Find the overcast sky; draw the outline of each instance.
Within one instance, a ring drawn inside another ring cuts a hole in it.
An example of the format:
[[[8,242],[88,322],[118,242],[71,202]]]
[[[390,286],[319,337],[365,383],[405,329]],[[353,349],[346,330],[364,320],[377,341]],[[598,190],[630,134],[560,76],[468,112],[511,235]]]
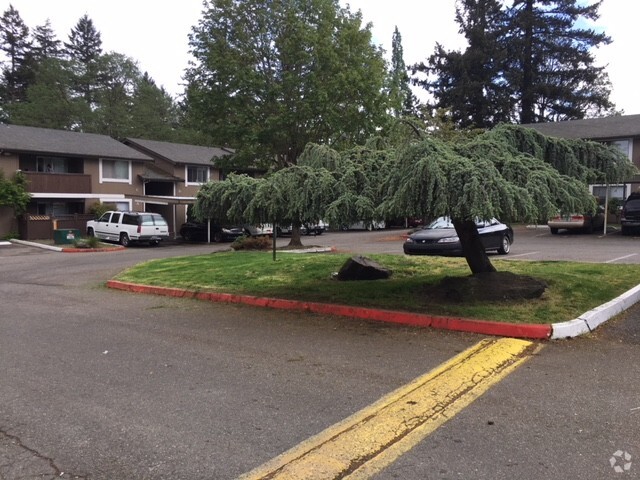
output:
[[[161,2],[157,0],[0,0],[2,13],[12,4],[30,29],[43,24],[48,18],[59,39],[64,41],[81,16],[87,14],[101,34],[104,52],[113,51],[124,54],[136,60],[143,71],[147,71],[156,82],[174,96],[182,92],[181,78],[189,60],[187,35],[201,17],[202,0],[182,0],[171,2]],[[464,42],[454,21],[454,0],[340,0],[343,5],[349,3],[353,11],[361,9],[365,21],[373,23],[374,41],[390,53],[393,30],[397,25],[402,37],[405,63],[409,65],[426,59],[433,51],[436,41],[448,49],[463,48]],[[613,86],[612,101],[627,114],[640,114],[640,97],[637,93],[638,83],[633,66],[636,61],[636,50],[640,42],[640,30],[637,19],[640,15],[640,2],[625,0],[605,0],[600,10],[601,17],[597,24],[613,39],[613,43],[596,51],[598,65],[606,65]]]

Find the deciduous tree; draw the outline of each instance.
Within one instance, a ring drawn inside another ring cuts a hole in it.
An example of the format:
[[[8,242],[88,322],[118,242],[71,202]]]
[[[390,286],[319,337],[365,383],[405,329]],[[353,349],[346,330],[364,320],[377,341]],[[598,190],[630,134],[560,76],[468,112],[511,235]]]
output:
[[[190,45],[195,64],[187,71],[186,107],[190,122],[209,134],[215,143],[236,148],[236,161],[255,162],[259,160],[277,168],[295,164],[308,142],[336,145],[361,143],[378,127],[385,115],[386,103],[383,93],[385,66],[381,51],[371,43],[370,26],[362,24],[361,15],[339,6],[337,0],[213,0],[207,3],[201,19],[190,35]]]

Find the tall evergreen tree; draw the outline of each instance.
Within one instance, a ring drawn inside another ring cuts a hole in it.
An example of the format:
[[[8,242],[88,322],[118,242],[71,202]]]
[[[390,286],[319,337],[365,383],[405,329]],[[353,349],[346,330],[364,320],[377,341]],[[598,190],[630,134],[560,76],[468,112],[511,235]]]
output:
[[[75,76],[75,84],[74,89],[76,94],[83,97],[89,106],[93,108],[95,101],[99,71],[99,66],[98,61],[102,53],[102,44],[101,35],[94,25],[93,21],[86,14],[79,19],[76,25],[71,31],[68,38],[68,42],[64,42],[65,52],[67,57],[71,62],[71,67]]]
[[[504,72],[506,68],[506,53],[502,41],[505,30],[505,15],[498,0],[460,0],[456,5],[456,21],[460,27],[460,32],[467,38],[468,46],[465,51],[447,51],[441,44],[437,43],[434,52],[430,57],[427,64],[422,63],[414,66],[414,71],[428,74],[426,80],[418,80],[418,84],[428,89],[435,99],[433,107],[447,111],[454,123],[461,127],[467,128],[471,127],[488,128],[510,119],[511,111],[510,96],[504,78]]]
[[[33,33],[33,45],[32,49],[34,57],[38,63],[44,59],[59,58],[62,56],[61,41],[56,38],[56,35],[51,26],[49,18],[44,24],[36,27]]]
[[[596,66],[593,50],[611,42],[610,36],[583,25],[599,18],[598,10],[603,0],[587,5],[577,0],[515,0],[508,12],[509,33],[505,38],[505,44],[511,60],[506,78],[519,101],[519,119],[521,123],[533,123],[556,120],[576,119],[610,110],[614,107],[609,99],[610,85],[605,68]]]
[[[136,89],[132,99],[131,112],[132,123],[130,136],[137,138],[143,138],[164,141],[175,141],[175,130],[178,125],[179,117],[177,108],[172,98],[163,88],[159,88],[151,77],[145,72],[137,81]]]
[[[415,107],[417,100],[411,89],[407,68],[404,59],[401,35],[396,25],[392,39],[392,50],[391,67],[389,83],[389,89],[390,105],[394,115],[397,117],[404,115],[410,115],[415,113]]]
[[[99,57],[96,63],[99,76],[94,87],[95,108],[92,112],[92,124],[86,126],[85,131],[91,131],[117,137],[129,136],[132,125],[130,114],[132,104],[132,100],[138,80],[141,76],[137,63],[132,59],[122,54],[112,52]]]
[[[11,4],[0,18],[0,50],[4,52],[7,58],[2,67],[2,83],[1,96],[4,104],[11,104],[22,101],[26,98],[27,87],[33,78],[31,47],[29,29],[22,19],[18,11]]]
[[[613,106],[609,99],[610,84],[604,67],[596,67],[593,49],[610,42],[610,37],[583,26],[588,22],[597,20],[600,1],[587,6],[576,0],[516,0],[509,2],[494,0],[459,0],[456,10],[456,21],[469,44],[464,51],[447,51],[438,43],[428,63],[415,65],[413,71],[431,74],[427,79],[417,81],[433,95],[435,107],[448,110],[455,123],[460,126],[489,127],[508,120],[526,123],[583,118],[611,111]]]
[[[73,100],[70,93],[72,80],[71,73],[59,59],[50,58],[41,60],[37,68],[33,84],[28,87],[26,101],[7,105],[6,109],[11,123],[45,128],[62,129],[72,129],[78,127],[78,118],[82,117],[84,103],[82,99]]]

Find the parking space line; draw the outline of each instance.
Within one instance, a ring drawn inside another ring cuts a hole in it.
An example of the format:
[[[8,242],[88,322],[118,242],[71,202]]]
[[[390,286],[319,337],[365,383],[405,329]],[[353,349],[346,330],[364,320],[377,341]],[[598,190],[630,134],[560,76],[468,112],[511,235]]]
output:
[[[534,251],[534,252],[523,253],[519,254],[511,254],[510,253],[509,258],[516,257],[526,256],[538,254],[539,253],[538,251]]]
[[[631,254],[616,258],[603,262],[605,263],[612,263],[638,255],[637,253],[633,253],[635,254]]]
[[[271,479],[311,480],[322,479],[367,479],[381,471],[458,413],[529,358],[542,347],[538,344],[520,339],[501,338],[483,340],[435,369],[393,392],[341,422],[329,428],[252,471],[239,478],[244,480]]]

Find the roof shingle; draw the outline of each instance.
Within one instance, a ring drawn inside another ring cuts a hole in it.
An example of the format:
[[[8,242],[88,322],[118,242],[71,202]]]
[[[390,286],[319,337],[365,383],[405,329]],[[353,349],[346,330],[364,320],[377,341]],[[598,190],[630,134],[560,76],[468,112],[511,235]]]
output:
[[[556,137],[571,139],[582,139],[605,140],[610,139],[636,137],[640,136],[640,115],[628,115],[624,116],[613,116],[607,117],[534,124],[524,124],[523,127],[532,128],[545,135]]]
[[[176,164],[207,165],[211,165],[215,159],[224,157],[233,154],[233,150],[220,147],[208,147],[159,141],[127,138],[124,142],[133,148],[137,148],[151,156],[159,156],[166,160]]]
[[[68,131],[25,126],[0,124],[0,151],[23,153],[29,152],[47,154],[122,159],[138,161],[152,161],[152,158],[106,135],[74,132]]]

